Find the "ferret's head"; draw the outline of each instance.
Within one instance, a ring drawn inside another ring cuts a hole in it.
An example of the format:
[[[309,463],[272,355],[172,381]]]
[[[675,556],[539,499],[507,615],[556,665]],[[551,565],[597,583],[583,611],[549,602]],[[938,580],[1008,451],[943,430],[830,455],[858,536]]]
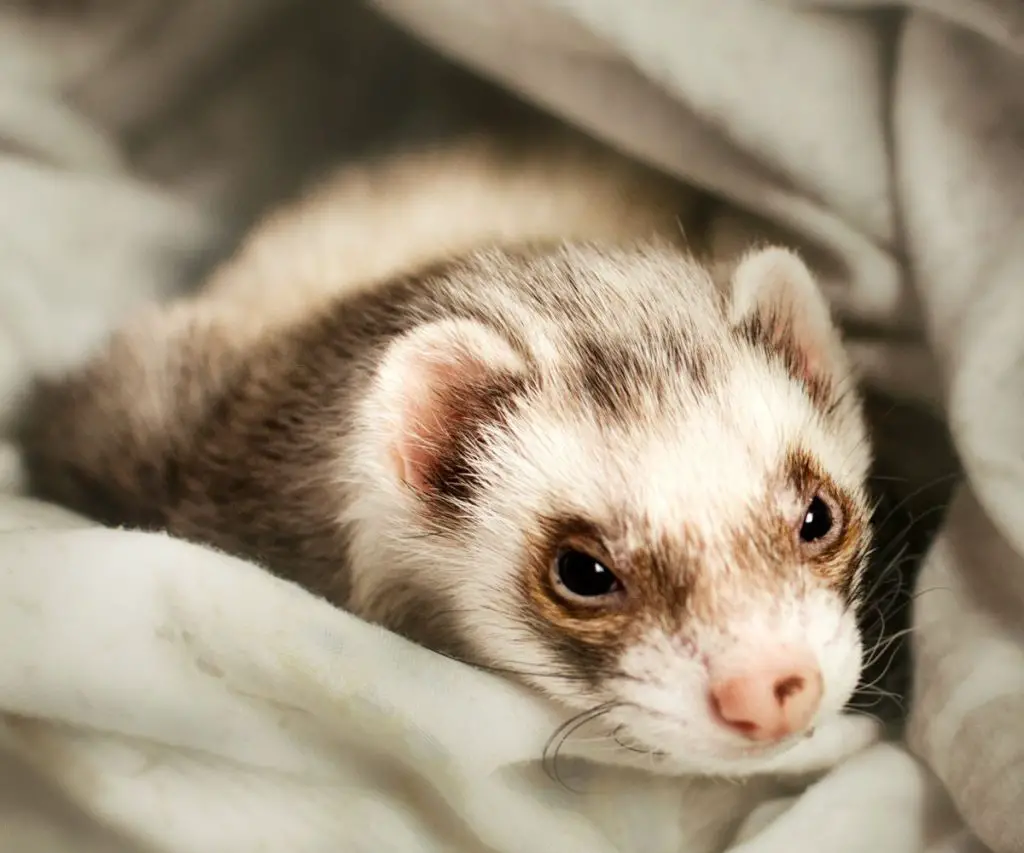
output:
[[[364,405],[357,463],[373,482],[359,517],[384,519],[353,547],[378,565],[356,579],[362,608],[393,624],[431,624],[455,637],[472,660],[508,671],[565,706],[579,710],[600,707],[615,739],[679,769],[726,774],[753,772],[845,706],[860,676],[862,651],[855,619],[858,585],[869,544],[869,509],[864,487],[870,459],[865,430],[840,342],[822,295],[804,264],[789,251],[764,248],[739,260],[723,285],[699,264],[665,249],[606,252],[586,247],[568,247],[538,256],[485,255],[445,272],[436,298],[448,306],[387,345]],[[402,602],[435,602],[433,613],[398,614]]]

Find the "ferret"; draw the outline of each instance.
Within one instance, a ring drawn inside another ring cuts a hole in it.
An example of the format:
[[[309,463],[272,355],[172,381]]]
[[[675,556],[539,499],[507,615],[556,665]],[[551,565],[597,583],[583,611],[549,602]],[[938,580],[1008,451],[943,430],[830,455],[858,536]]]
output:
[[[474,139],[349,167],[266,221],[201,290],[133,317],[80,369],[39,383],[27,405],[20,436],[30,491],[109,525],[163,531],[248,558],[339,606],[436,651],[517,679],[569,713],[600,707],[616,740],[673,772],[739,776],[774,767],[819,727],[839,718],[862,672],[862,647],[855,617],[871,535],[866,480],[871,459],[865,423],[839,332],[812,272],[794,251],[773,245],[752,248],[728,262],[704,258],[683,235],[700,204],[691,193],[613,156],[548,144],[530,150]]]

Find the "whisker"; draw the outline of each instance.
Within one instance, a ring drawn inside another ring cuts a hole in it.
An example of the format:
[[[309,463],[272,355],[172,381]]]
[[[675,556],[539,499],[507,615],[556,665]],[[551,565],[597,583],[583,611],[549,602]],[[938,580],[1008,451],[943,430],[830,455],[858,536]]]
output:
[[[571,735],[583,726],[609,713],[618,706],[616,702],[606,702],[578,714],[568,720],[556,729],[545,746],[542,757],[542,764],[549,778],[568,790],[579,793],[566,785],[558,772],[558,759],[560,751]]]
[[[931,489],[935,488],[940,485],[959,479],[961,476],[960,472],[952,472],[933,479],[933,480],[923,484],[917,488],[906,494],[890,508],[888,513],[880,520],[875,523],[880,528],[885,526],[894,514],[904,509],[912,501]]]
[[[620,733],[625,729],[625,725],[619,725],[613,732],[611,736],[615,743],[624,749],[635,753],[651,755],[653,759],[654,754],[653,750],[647,749],[624,742],[620,737]]]
[[[905,637],[913,633],[914,627],[909,627],[886,638],[872,650],[872,656],[864,668],[871,668],[891,646]],[[889,668],[892,664],[891,660],[880,678],[887,674]]]

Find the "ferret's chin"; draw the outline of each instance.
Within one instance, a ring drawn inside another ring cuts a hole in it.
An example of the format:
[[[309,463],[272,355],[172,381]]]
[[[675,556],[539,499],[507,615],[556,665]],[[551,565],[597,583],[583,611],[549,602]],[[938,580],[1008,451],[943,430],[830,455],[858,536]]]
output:
[[[805,736],[799,735],[768,746],[740,746],[718,742],[714,739],[677,740],[670,744],[663,741],[657,746],[635,739],[627,739],[629,735],[621,731],[616,739],[629,754],[621,756],[622,760],[632,764],[637,759],[647,770],[667,775],[733,778],[747,777],[769,772],[789,753],[796,749]]]
[[[649,771],[664,774],[730,778],[734,779],[767,775],[799,775],[820,773],[877,742],[881,735],[881,727],[874,719],[858,714],[833,713],[822,717],[814,728],[769,745],[739,744],[709,732],[700,735],[651,738],[631,733],[625,724],[618,728],[615,739],[623,749],[618,758],[619,763],[635,764]]]
[[[659,772],[675,775],[693,775],[728,778],[740,778],[769,773],[790,753],[796,750],[807,735],[796,735],[781,742],[762,747],[738,747],[730,745],[715,745],[706,743],[700,746],[679,747],[654,754],[652,763],[657,766]]]
[[[591,758],[642,768],[647,771],[666,775],[716,777],[737,779],[762,775],[797,775],[822,772],[878,740],[881,731],[874,720],[865,716],[842,713],[835,704],[822,709],[809,728],[798,731],[780,741],[757,743],[727,730],[719,721],[695,707],[677,717],[630,703],[617,703],[613,701],[601,706],[598,701],[589,705],[591,710],[607,709],[595,714],[592,719],[604,737],[587,737],[590,742],[606,741],[600,755]]]

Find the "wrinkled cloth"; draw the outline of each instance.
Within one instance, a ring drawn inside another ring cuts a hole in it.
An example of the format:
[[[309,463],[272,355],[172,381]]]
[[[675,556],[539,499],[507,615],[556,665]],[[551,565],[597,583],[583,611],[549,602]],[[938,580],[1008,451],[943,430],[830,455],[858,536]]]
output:
[[[868,379],[945,411],[969,475],[921,572],[915,617],[916,687],[907,744],[871,746],[810,786],[666,779],[609,763],[578,766],[571,757],[603,746],[570,738],[554,780],[539,761],[560,717],[528,693],[376,630],[240,560],[158,535],[99,529],[67,513],[20,498],[16,449],[0,446],[0,688],[0,851],[154,851],[633,851],[703,853],[729,846],[735,852],[970,853],[1024,850],[1014,787],[1024,781],[1021,619],[1024,592],[1014,488],[1017,347],[1011,281],[1020,261],[1010,235],[1020,218],[1020,106],[1013,101],[1022,10],[1016,2],[945,2],[900,17],[848,3],[731,2],[388,0],[386,11],[428,44],[625,150],[708,190],[807,246],[841,315],[864,332],[850,343]],[[138,0],[130,4],[9,4],[0,17],[0,430],[30,378],[72,365],[134,305],[172,293],[259,208],[286,192],[308,161],[326,155],[321,126],[305,112],[333,113],[332,92],[355,92],[351,70],[309,71],[310,53],[340,54],[350,21],[290,0],[230,0],[216,4]]]

